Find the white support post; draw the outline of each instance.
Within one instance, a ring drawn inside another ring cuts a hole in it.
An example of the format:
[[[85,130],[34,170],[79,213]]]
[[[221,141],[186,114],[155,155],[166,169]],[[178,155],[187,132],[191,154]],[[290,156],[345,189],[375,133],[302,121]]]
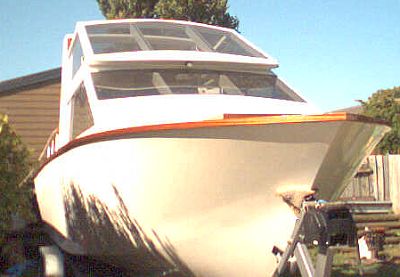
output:
[[[63,255],[57,246],[51,245],[53,246],[43,246],[39,247],[43,262],[43,275],[45,276],[60,277],[64,277],[64,259]]]
[[[300,271],[302,277],[311,277],[315,276],[315,271],[313,266],[312,261],[310,256],[306,245],[302,243],[298,243],[296,248],[295,249],[294,254],[296,258],[297,265]]]

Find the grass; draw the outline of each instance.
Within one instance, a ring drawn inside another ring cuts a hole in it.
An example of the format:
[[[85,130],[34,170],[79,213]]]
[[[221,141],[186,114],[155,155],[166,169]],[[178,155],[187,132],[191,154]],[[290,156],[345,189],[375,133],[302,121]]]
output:
[[[357,260],[357,253],[356,248],[344,248],[335,253],[334,258],[332,272],[332,276],[360,276],[360,272],[362,272],[362,276],[381,276],[385,277],[400,276],[400,215],[396,214],[370,214],[366,215],[353,215],[360,233],[361,233],[365,226],[372,227],[383,227],[385,230],[385,241],[384,250],[379,253],[381,259],[378,261],[372,261],[362,260],[360,266]]]
[[[345,251],[337,251],[334,256],[332,272],[332,277],[351,276],[360,276],[362,271],[362,276],[367,276],[371,277],[376,276],[385,277],[400,276],[400,245],[385,245],[384,250],[380,254],[382,259],[378,261],[372,261],[362,260],[360,265],[358,264],[357,257],[357,253],[355,248],[349,249]]]

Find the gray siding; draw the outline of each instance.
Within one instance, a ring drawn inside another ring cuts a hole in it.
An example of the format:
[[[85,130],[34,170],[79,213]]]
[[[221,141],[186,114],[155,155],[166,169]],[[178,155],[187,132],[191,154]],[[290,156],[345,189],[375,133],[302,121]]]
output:
[[[21,136],[22,140],[27,146],[33,150],[33,158],[37,160],[49,136],[54,129],[58,127],[59,106],[60,84],[59,82],[56,83],[39,85],[34,88],[27,89],[23,89],[13,93],[0,95],[0,113],[6,113],[9,117],[9,122],[16,132],[17,134]]]

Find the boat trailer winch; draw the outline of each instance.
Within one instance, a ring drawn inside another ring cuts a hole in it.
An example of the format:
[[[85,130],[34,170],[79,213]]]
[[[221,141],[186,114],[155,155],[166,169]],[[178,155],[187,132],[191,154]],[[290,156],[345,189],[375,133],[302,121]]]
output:
[[[347,206],[341,203],[323,203],[316,201],[305,201],[301,210],[300,215],[296,222],[292,235],[284,252],[275,246],[272,251],[276,256],[280,255],[281,257],[273,276],[286,276],[290,269],[289,259],[295,256],[297,265],[302,277],[323,277],[330,276],[334,251],[334,247],[339,246],[357,246],[357,236],[356,227],[349,209]],[[318,246],[318,251],[316,263],[316,267],[314,268],[307,246]]]

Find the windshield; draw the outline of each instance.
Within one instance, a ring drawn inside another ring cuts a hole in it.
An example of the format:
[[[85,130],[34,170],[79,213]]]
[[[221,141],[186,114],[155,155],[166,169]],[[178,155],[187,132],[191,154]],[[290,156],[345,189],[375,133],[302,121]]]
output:
[[[198,51],[209,52],[215,52],[256,57],[260,57],[264,58],[265,56],[233,33],[224,30],[194,25],[189,25],[161,21],[157,22],[114,23],[89,25],[86,28],[94,54],[121,52],[140,51],[163,50]]]
[[[102,100],[107,99],[142,96],[166,94],[216,94],[239,95],[261,97],[285,100],[298,101],[304,101],[292,93],[284,91],[276,85],[277,77],[272,73],[259,74],[239,72],[217,71],[185,70],[169,70],[126,70],[95,72],[92,75],[98,98]]]

